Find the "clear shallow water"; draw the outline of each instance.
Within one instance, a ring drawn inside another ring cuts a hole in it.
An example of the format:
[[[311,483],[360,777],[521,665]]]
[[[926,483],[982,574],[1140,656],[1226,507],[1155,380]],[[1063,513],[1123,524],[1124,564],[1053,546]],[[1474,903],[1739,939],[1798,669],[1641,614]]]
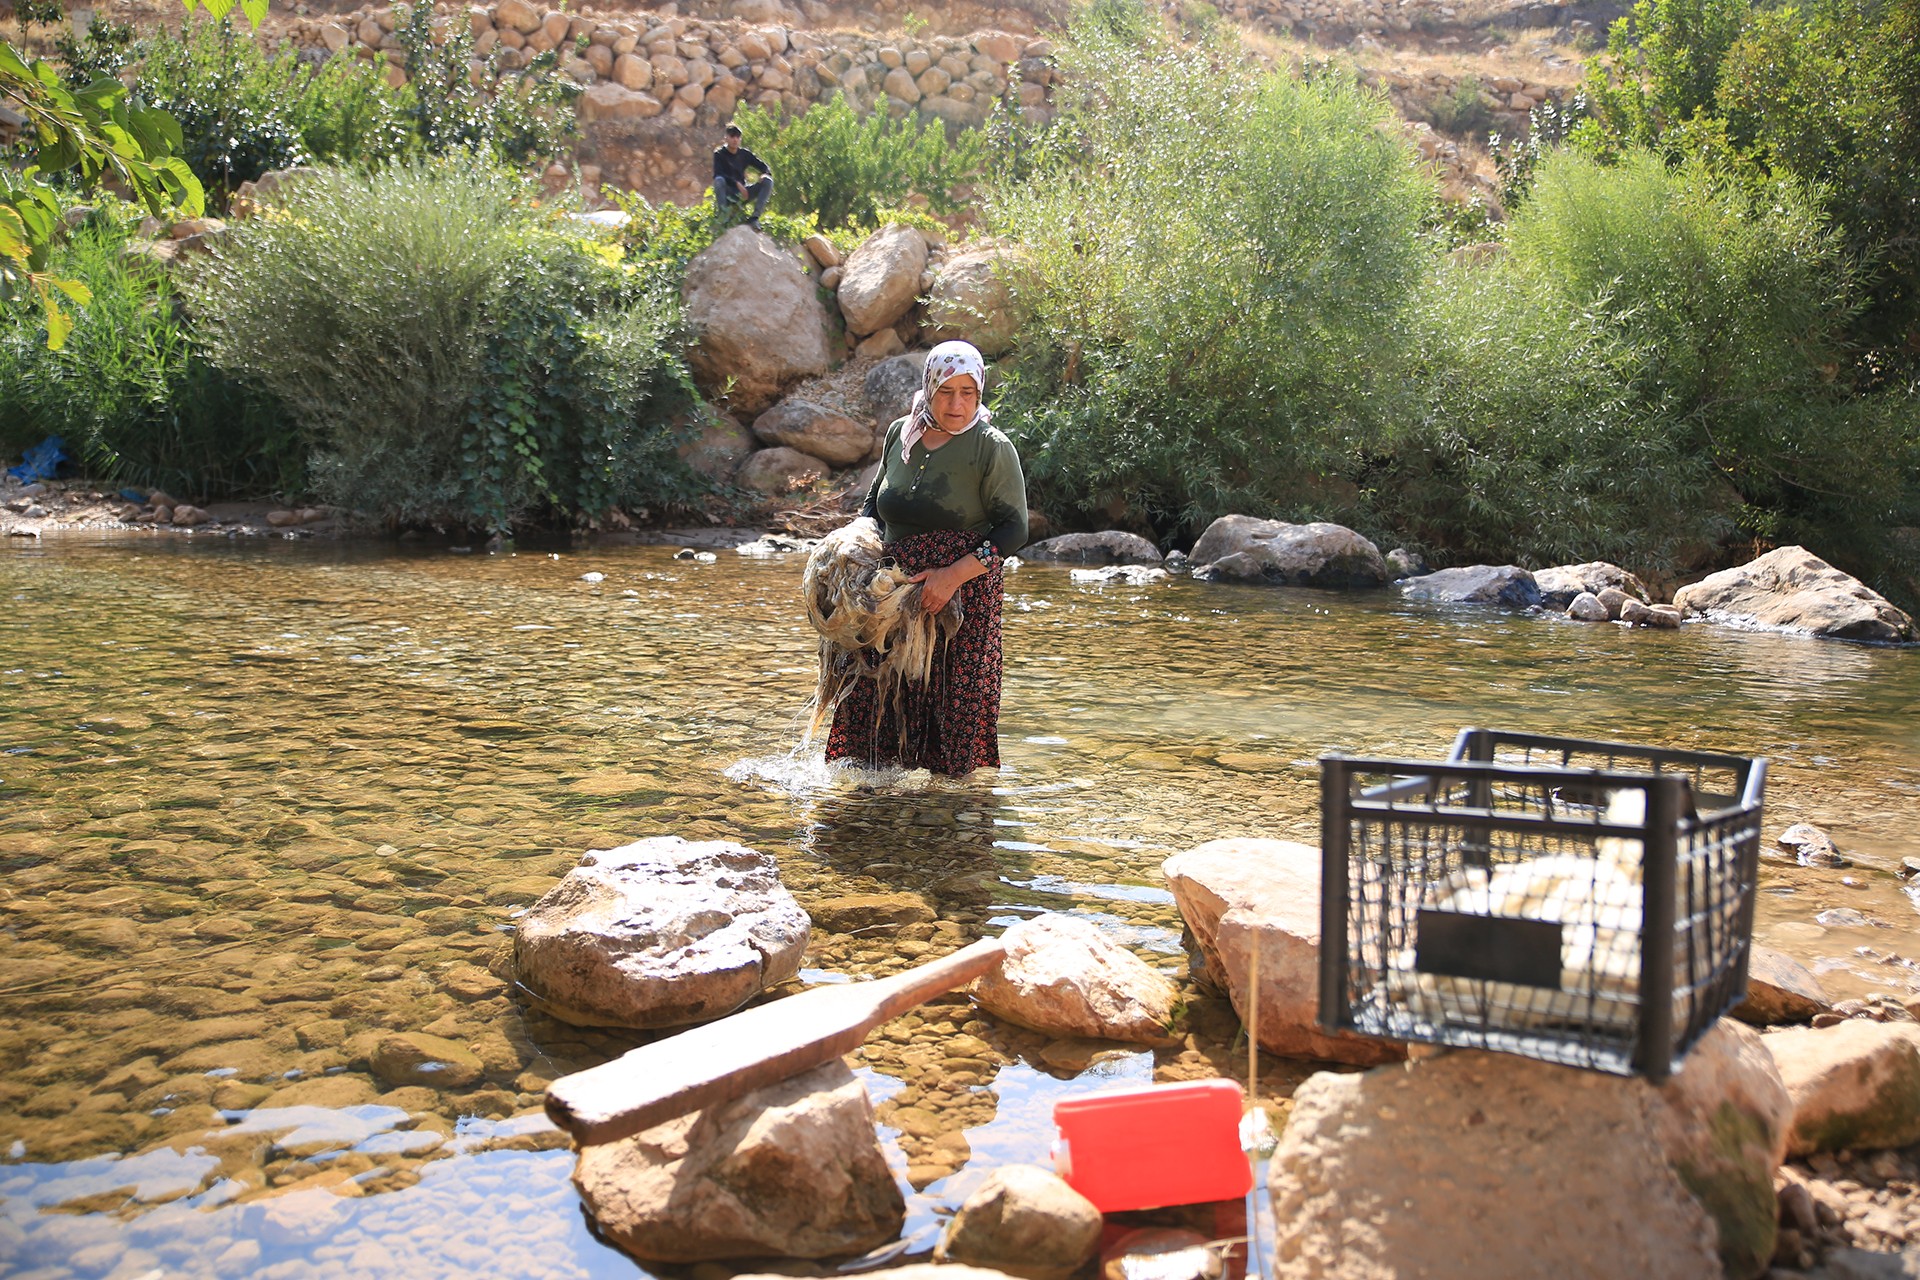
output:
[[[991,932],[1035,910],[1076,910],[1169,972],[1180,966],[1179,923],[1156,870],[1166,854],[1221,835],[1315,838],[1319,753],[1434,755],[1469,723],[1771,756],[1767,839],[1797,820],[1819,822],[1856,862],[1845,871],[1768,866],[1758,934],[1819,968],[1836,995],[1902,989],[1913,973],[1882,958],[1920,956],[1920,918],[1891,871],[1920,846],[1920,654],[1701,628],[1636,633],[1542,617],[1403,605],[1393,595],[1335,596],[1172,582],[1145,588],[1075,586],[1064,569],[1026,566],[1010,579],[1002,775],[958,785],[907,778],[861,792],[790,753],[813,676],[813,644],[796,607],[797,561],[676,562],[661,547],[475,557],[437,550],[123,538],[0,547],[0,1274],[59,1276],[419,1275],[634,1276],[637,1267],[590,1236],[566,1180],[572,1161],[536,1113],[544,1082],[634,1043],[553,1023],[512,1002],[486,968],[520,910],[590,849],[658,833],[734,838],[774,854],[803,905],[853,893],[911,891],[936,907],[942,939]],[[1046,1158],[1051,1099],[1089,1084],[1034,1038],[947,1001],[882,1030],[862,1058],[919,1239],[993,1165]],[[477,1046],[486,1078],[460,1088],[389,1087],[366,1069],[367,1045],[393,1030],[425,1031]],[[833,937],[808,957],[810,982],[910,965],[930,939]],[[1227,1032],[1192,1050],[1110,1056],[1090,1071],[1127,1080],[1224,1067]],[[977,1036],[987,1069],[946,1066],[941,1044]],[[1863,922],[1829,927],[1814,917],[1850,908]]]

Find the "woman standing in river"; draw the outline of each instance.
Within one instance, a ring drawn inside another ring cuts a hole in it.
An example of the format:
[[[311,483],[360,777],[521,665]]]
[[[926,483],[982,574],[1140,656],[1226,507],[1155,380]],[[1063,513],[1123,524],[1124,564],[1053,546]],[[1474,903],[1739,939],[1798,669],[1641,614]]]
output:
[[[936,345],[927,358],[921,387],[908,414],[889,426],[879,467],[861,513],[880,522],[888,553],[921,582],[923,608],[933,613],[958,593],[964,613],[962,624],[938,653],[928,682],[905,685],[897,709],[883,706],[873,680],[856,681],[836,706],[825,756],[869,766],[894,765],[958,777],[981,767],[999,767],[998,722],[1002,674],[1002,560],[1025,544],[1028,526],[1024,478],[1018,454],[982,403],[986,368],[980,351],[964,341]]]

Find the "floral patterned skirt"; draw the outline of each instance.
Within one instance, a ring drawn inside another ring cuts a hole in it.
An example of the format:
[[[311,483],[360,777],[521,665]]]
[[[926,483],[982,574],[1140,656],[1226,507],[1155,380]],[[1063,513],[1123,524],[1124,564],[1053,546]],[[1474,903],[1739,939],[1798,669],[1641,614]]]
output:
[[[932,674],[926,684],[904,684],[898,709],[883,706],[878,687],[872,679],[857,680],[837,702],[825,754],[829,761],[844,759],[869,767],[925,768],[937,774],[960,776],[982,767],[999,767],[998,724],[1002,677],[1002,619],[1003,573],[999,565],[963,585],[959,593],[965,611],[962,625],[936,653]],[[886,548],[908,572],[942,568],[955,562],[978,546],[981,536],[953,529],[916,534]]]

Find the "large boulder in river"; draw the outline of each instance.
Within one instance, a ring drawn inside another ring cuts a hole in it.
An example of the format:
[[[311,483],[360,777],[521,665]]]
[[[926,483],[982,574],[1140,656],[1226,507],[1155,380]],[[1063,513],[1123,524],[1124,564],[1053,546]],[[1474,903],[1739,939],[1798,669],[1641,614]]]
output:
[[[1900,1147],[1920,1141],[1920,1027],[1912,1023],[1884,1023],[1863,1019],[1850,1019],[1826,1028],[1796,1028],[1767,1035],[1763,1041],[1777,1063],[1793,1102],[1790,1152],[1796,1156],[1832,1150]]]
[[[1540,603],[1540,592],[1531,573],[1517,566],[1477,565],[1445,569],[1426,575],[1403,580],[1398,585],[1406,598],[1451,603],[1495,605],[1518,609],[1533,607]]]
[[[1774,1183],[1790,1112],[1785,1090],[1757,1033],[1723,1019],[1693,1049],[1684,1069],[1662,1086],[1500,1054],[1464,1050],[1362,1074],[1317,1074],[1300,1086],[1270,1167],[1277,1275],[1302,1278],[1419,1276],[1433,1280],[1552,1274],[1561,1280],[1615,1280],[1623,1276],[1684,1280],[1719,1275],[1745,1280],[1765,1272],[1776,1242]]]
[[[1019,551],[1022,560],[1097,565],[1161,565],[1164,558],[1154,544],[1138,534],[1116,530],[1065,534],[1031,543]]]
[[[928,339],[935,342],[957,339],[970,342],[990,359],[1010,350],[1018,326],[1007,275],[1020,261],[1014,250],[987,246],[951,253],[936,271],[927,302]]]
[[[811,921],[783,885],[772,857],[727,841],[694,842],[662,835],[614,849],[592,851],[518,921],[514,963],[519,980],[552,1016],[577,1025],[647,1029],[679,1026],[725,1016],[764,989],[798,973]]]
[[[1251,1025],[1254,1002],[1258,1001],[1258,1038],[1262,1048],[1283,1056],[1372,1065],[1405,1057],[1404,1048],[1392,1042],[1323,1030],[1318,1022],[1321,854],[1315,847],[1290,841],[1245,837],[1214,840],[1168,858],[1162,866],[1182,917],[1200,952],[1208,978],[1225,990],[1243,1023]],[[1252,988],[1252,959],[1259,955],[1259,992]]]
[[[1917,638],[1912,618],[1867,586],[1797,545],[1774,549],[1746,565],[1716,573],[1675,593],[1674,603],[1686,613],[1716,623],[1862,641],[1907,642]]]
[[[766,1256],[813,1258],[858,1254],[896,1238],[904,1221],[904,1201],[877,1141],[872,1105],[865,1088],[840,1058],[734,1101],[664,1123],[633,1137],[581,1149],[573,1180],[603,1236],[644,1262],[678,1263]]]
[[[812,281],[795,257],[745,225],[730,229],[689,263],[683,287],[689,325],[696,339],[688,359],[700,384],[716,394],[726,389],[730,408],[754,415],[773,404],[789,384],[826,372],[830,364],[827,315]]]
[[[1583,592],[1597,597],[1608,588],[1616,589],[1646,604],[1651,599],[1643,583],[1631,572],[1607,562],[1590,562],[1581,564],[1557,566],[1534,571],[1533,575],[1543,607],[1565,609]]]
[[[1215,520],[1195,544],[1189,556],[1195,578],[1325,588],[1383,586],[1391,577],[1384,558],[1373,543],[1345,526],[1324,522],[1294,524],[1229,514]]]
[[[1179,997],[1174,985],[1089,922],[1074,916],[1048,913],[1014,924],[1001,937],[1007,952],[1000,966],[977,979],[972,997],[983,1008],[1001,1018],[1057,1036],[1098,1038],[1154,1044],[1168,1043]]]
[[[900,223],[884,225],[851,253],[843,267],[836,297],[849,332],[865,336],[892,325],[905,316],[913,306],[928,259],[927,243],[918,230]]]
[[[797,397],[790,397],[759,415],[753,422],[753,433],[766,444],[787,447],[817,458],[833,467],[844,467],[862,461],[872,448],[874,432],[870,425],[857,422],[835,411]]]

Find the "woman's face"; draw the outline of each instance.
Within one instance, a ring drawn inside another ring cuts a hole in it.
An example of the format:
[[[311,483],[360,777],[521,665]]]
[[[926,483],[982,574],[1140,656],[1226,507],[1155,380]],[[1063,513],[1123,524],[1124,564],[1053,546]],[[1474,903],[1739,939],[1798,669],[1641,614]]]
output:
[[[959,374],[945,380],[934,392],[931,403],[932,415],[937,425],[950,434],[964,431],[973,418],[979,405],[979,387],[972,374]]]

